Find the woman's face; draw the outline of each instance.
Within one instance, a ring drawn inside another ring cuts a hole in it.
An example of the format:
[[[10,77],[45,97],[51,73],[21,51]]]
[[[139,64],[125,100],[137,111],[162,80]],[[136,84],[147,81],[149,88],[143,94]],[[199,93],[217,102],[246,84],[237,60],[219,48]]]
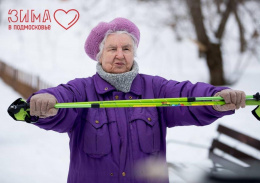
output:
[[[102,54],[100,60],[103,70],[109,73],[122,73],[130,71],[132,67],[134,60],[134,53],[133,40],[129,35],[125,34],[111,34],[107,36]]]

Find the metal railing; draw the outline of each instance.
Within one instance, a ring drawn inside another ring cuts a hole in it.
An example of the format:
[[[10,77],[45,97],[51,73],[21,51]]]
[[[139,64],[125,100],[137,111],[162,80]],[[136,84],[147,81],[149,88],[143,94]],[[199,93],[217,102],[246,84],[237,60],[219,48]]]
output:
[[[7,64],[2,61],[0,61],[0,79],[1,77],[3,81],[10,86],[16,91],[21,94],[22,97],[27,98],[33,93],[41,89],[52,87],[50,85],[45,82],[41,80],[39,76],[32,75],[11,66]]]

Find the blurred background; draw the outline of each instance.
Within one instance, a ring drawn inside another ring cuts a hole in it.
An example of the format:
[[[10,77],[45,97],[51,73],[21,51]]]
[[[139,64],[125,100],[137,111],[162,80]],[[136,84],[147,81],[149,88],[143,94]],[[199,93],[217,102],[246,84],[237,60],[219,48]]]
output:
[[[0,110],[0,182],[8,183],[51,182],[59,183],[66,182],[69,165],[69,139],[67,134],[60,134],[50,131],[45,131],[29,124],[13,121],[6,111],[8,106],[19,97],[28,97],[28,91],[35,90],[64,83],[75,78],[89,77],[96,73],[96,62],[90,59],[84,52],[84,43],[92,28],[102,21],[108,22],[117,17],[123,17],[131,20],[139,27],[141,34],[136,60],[139,65],[140,73],[161,76],[165,78],[180,81],[189,80],[194,83],[199,82],[206,82],[215,85],[221,85],[245,91],[248,96],[260,91],[259,79],[260,75],[260,0],[254,0],[115,0],[110,1],[102,0],[0,0],[0,97],[1,101]],[[217,135],[216,129],[219,123],[260,140],[260,123],[251,114],[252,106],[244,109],[238,110],[235,115],[225,117],[208,126],[202,127],[178,127],[167,130],[167,161],[173,163],[178,164],[209,164],[208,150],[213,138]],[[9,22],[9,10],[23,11],[17,16],[23,18],[27,10],[34,10],[35,14],[43,16],[45,10],[49,10],[51,21],[45,24],[51,25],[51,30],[9,30],[8,25],[43,25],[43,22]],[[58,25],[53,18],[53,13],[58,9],[70,10],[75,8],[80,14],[78,22],[67,30]],[[185,182],[182,178],[177,176],[174,172],[170,172],[170,181]],[[251,152],[252,156],[260,159],[260,153]],[[234,145],[238,147],[239,143]]]

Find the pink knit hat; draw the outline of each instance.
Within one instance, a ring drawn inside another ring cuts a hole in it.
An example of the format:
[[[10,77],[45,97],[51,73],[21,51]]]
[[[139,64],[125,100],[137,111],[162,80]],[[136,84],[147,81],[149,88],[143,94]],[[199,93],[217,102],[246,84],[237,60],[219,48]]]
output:
[[[123,18],[117,18],[108,23],[104,22],[99,23],[96,27],[93,28],[88,37],[85,43],[84,49],[88,56],[94,60],[96,60],[96,55],[98,54],[99,50],[99,46],[103,39],[104,39],[105,35],[108,30],[117,31],[127,31],[127,32],[132,34],[136,38],[137,42],[137,45],[135,46],[138,46],[140,37],[140,33],[138,28],[134,23],[127,19]]]

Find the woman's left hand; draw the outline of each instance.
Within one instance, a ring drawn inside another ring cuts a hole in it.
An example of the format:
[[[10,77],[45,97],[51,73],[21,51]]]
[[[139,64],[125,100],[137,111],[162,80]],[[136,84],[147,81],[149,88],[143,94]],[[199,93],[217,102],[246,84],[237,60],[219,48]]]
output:
[[[218,111],[226,111],[238,109],[241,107],[242,108],[244,108],[246,104],[245,103],[246,97],[245,92],[237,90],[227,89],[221,91],[216,93],[214,96],[221,96],[224,100],[226,104],[222,105],[217,105],[213,106],[214,109]]]

